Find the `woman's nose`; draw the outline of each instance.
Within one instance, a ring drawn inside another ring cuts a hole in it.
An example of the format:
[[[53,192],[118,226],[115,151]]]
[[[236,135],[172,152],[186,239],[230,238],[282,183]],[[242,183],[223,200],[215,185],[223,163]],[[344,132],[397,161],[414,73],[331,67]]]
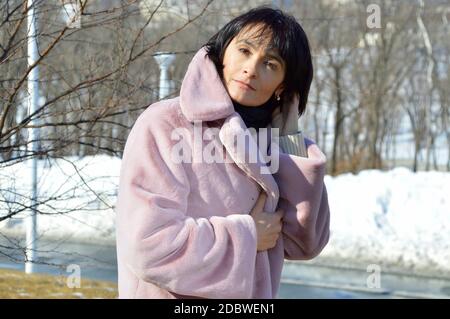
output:
[[[248,62],[244,67],[244,74],[251,78],[255,78],[257,75],[257,67],[256,63],[252,62]]]

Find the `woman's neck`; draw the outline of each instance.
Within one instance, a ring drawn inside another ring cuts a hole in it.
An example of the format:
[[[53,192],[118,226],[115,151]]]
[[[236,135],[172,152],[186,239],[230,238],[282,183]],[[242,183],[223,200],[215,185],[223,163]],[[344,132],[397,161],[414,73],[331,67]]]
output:
[[[246,106],[239,103],[233,100],[234,109],[241,117],[248,128],[252,127],[258,130],[265,127],[270,123],[272,118],[272,114],[277,105],[277,104],[274,98],[270,98],[267,102],[259,106]]]

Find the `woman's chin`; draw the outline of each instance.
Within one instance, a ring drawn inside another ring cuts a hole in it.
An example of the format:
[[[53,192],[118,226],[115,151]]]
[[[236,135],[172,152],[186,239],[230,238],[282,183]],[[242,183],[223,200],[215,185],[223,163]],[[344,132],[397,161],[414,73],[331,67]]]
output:
[[[257,106],[259,105],[257,101],[256,102],[254,98],[247,97],[237,96],[231,96],[231,97],[233,101],[245,106],[249,106],[249,107],[253,106]],[[262,104],[261,102],[260,104]]]

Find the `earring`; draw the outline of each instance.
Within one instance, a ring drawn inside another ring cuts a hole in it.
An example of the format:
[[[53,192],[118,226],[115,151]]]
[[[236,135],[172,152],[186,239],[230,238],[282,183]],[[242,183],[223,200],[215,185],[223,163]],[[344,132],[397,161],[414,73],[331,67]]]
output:
[[[280,95],[276,96],[276,100],[279,101],[280,101],[280,96],[278,96]]]

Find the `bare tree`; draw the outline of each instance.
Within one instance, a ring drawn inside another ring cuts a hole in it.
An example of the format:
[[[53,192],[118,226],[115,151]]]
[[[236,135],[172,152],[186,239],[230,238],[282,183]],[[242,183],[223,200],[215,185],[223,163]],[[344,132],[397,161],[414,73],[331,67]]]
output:
[[[26,48],[28,33],[26,28],[27,6],[26,0],[11,0],[1,3],[0,10],[0,162],[2,169],[0,188],[0,223],[17,222],[31,209],[28,191],[21,188],[21,179],[4,175],[17,164],[34,157],[40,158],[42,164],[50,167],[60,165],[61,161],[71,163],[73,173],[60,185],[56,185],[50,190],[41,189],[36,209],[40,215],[63,215],[72,216],[74,212],[96,213],[102,210],[112,212],[115,194],[112,190],[93,187],[98,181],[99,176],[86,176],[74,160],[74,156],[98,155],[103,154],[120,158],[129,130],[141,112],[157,99],[159,70],[152,56],[158,51],[169,49],[183,56],[187,52],[176,52],[184,46],[177,46],[177,39],[195,42],[198,32],[192,32],[192,28],[199,28],[198,22],[206,13],[213,0],[197,1],[177,26],[166,23],[154,22],[160,13],[158,5],[151,11],[143,11],[139,1],[116,0],[112,1],[76,1],[81,19],[79,26],[74,27],[63,19],[63,6],[71,1],[34,1],[39,46],[39,59],[34,65],[28,66]],[[26,100],[27,96],[26,83],[30,71],[38,65],[40,74],[39,85],[42,100],[34,114],[28,114]],[[37,141],[29,140],[27,132],[30,127],[38,128],[40,137]],[[35,152],[28,146],[36,141],[40,148]],[[73,199],[77,199],[72,206],[65,205]],[[78,183],[69,183],[75,177]],[[92,202],[99,203],[92,208]],[[176,95],[176,86],[172,94]],[[160,25],[156,29],[153,24]]]

